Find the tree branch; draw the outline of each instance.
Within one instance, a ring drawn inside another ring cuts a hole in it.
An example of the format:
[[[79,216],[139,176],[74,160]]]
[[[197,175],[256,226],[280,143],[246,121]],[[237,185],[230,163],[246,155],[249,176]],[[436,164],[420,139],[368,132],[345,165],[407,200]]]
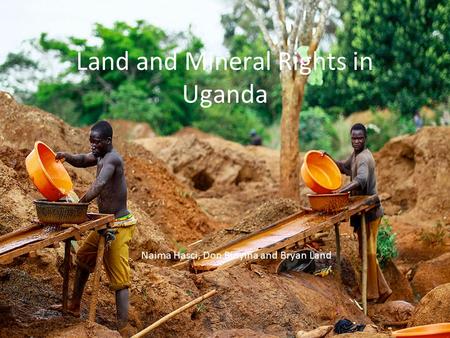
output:
[[[272,14],[272,21],[276,32],[278,36],[278,48],[281,50],[286,51],[286,40],[284,39],[283,32],[283,26],[282,22],[276,1],[277,0],[269,0],[270,10],[271,8]]]
[[[286,22],[286,12],[284,0],[277,0],[279,1],[278,5],[279,11],[279,17],[282,24],[283,32],[283,41],[285,41],[286,47],[286,49],[287,51],[288,37]]]
[[[317,0],[308,0],[306,1],[305,12],[305,16],[299,28],[299,34],[298,38],[300,46],[301,45],[309,45],[311,41],[312,35],[313,25],[313,21],[315,14],[313,10],[314,4]]]
[[[302,37],[301,43],[304,45],[308,45],[308,56],[310,57],[310,61],[308,67],[313,70],[315,62],[314,58],[314,54],[318,47],[319,43],[324,31],[327,17],[331,4],[331,0],[323,0],[319,18],[314,34],[312,28],[313,27],[312,22],[308,27],[307,35]],[[319,9],[319,2],[316,2],[310,7],[315,9],[306,14],[309,15],[309,19],[313,19],[316,15],[316,13]],[[301,77],[305,82],[308,76],[300,76],[300,68],[297,72],[297,77]]]
[[[275,44],[270,36],[269,32],[267,28],[264,23],[263,17],[259,14],[258,10],[254,4],[254,3],[249,0],[244,0],[244,2],[246,6],[251,12],[255,18],[258,26],[261,30],[264,38],[273,53],[278,57],[279,53],[279,49],[278,48]]]
[[[329,0],[324,0],[323,3],[323,7],[321,11],[318,23],[310,45],[310,51],[314,52],[316,50],[321,39],[325,29],[325,25],[329,10],[331,5],[331,1]]]
[[[296,45],[299,29],[300,24],[303,20],[304,14],[304,5],[303,1],[298,1],[297,4],[296,14],[294,22],[292,29],[290,33],[288,46],[290,55],[293,55]]]

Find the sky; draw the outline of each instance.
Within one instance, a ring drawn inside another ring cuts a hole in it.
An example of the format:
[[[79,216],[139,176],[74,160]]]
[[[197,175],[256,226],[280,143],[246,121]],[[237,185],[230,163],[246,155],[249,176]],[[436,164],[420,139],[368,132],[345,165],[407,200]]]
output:
[[[220,21],[221,14],[228,12],[231,8],[231,0],[119,0],[69,0],[0,0],[0,64],[4,61],[8,53],[18,51],[23,40],[39,37],[41,32],[47,32],[51,38],[63,38],[69,36],[85,38],[91,37],[94,23],[101,23],[105,25],[110,25],[115,21],[124,21],[132,23],[137,20],[142,19],[165,30],[169,33],[188,30],[190,24],[194,34],[200,37],[205,45],[205,52],[217,56],[226,54],[226,49],[222,46],[223,38],[223,31]]]

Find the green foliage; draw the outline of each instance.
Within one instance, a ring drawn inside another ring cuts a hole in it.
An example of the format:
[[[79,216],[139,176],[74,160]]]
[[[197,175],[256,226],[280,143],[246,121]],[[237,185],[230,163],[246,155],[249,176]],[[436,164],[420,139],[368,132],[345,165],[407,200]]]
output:
[[[266,135],[264,130],[264,126],[258,118],[255,112],[243,106],[235,106],[234,110],[229,111],[229,106],[225,105],[215,105],[210,108],[204,110],[198,120],[194,122],[193,126],[206,132],[218,135],[224,138],[244,144],[249,144],[250,140],[249,132],[254,128],[264,139]]]
[[[329,151],[337,149],[338,140],[336,132],[333,126],[333,122],[328,114],[326,114],[324,110],[319,107],[312,107],[301,112],[300,115],[299,141],[301,150],[305,152],[312,149]]]
[[[248,105],[249,108],[254,111],[262,122],[267,126],[279,119],[281,111],[281,88],[278,67],[275,62],[273,54],[271,60],[271,71],[253,71],[251,68],[245,71],[210,74],[211,76],[222,80],[221,85],[225,88],[238,87],[247,88],[252,82],[257,89],[265,89],[268,95],[266,104],[256,104]],[[243,2],[236,1],[231,12],[221,16],[222,25],[225,31],[224,38],[224,44],[228,49],[231,57],[236,56],[242,58],[250,56],[261,56],[265,57],[269,49],[265,42],[253,16]],[[269,11],[267,2],[257,0],[258,7],[263,8],[266,12]],[[264,19],[268,28],[271,29],[272,25],[272,20],[267,15]],[[287,6],[291,5],[288,1]],[[234,106],[231,110],[235,110]]]
[[[25,52],[21,51],[16,53],[8,53],[4,62],[0,66],[0,88],[7,91],[24,100],[28,99],[31,94],[31,90],[30,85],[37,81],[36,77],[40,70],[39,64],[35,61]]]
[[[422,229],[420,233],[420,241],[427,246],[439,246],[444,244],[445,240],[446,237],[450,237],[449,231],[450,230],[445,228],[443,224],[440,222],[436,223],[431,230],[428,230]]]
[[[450,41],[450,29],[448,29],[448,18],[450,14],[450,2],[445,0],[406,0],[388,0],[384,1],[370,0],[356,0],[351,2],[348,11],[343,14],[344,28],[338,34],[338,44],[333,51],[333,55],[346,57],[348,68],[344,71],[326,71],[324,75],[324,85],[321,91],[307,91],[307,99],[309,103],[325,107],[342,107],[346,113],[367,109],[371,107],[390,107],[405,115],[412,116],[417,109],[424,105],[443,100],[449,96],[450,80],[450,55],[446,41]],[[361,56],[371,57],[373,64],[373,71],[353,71],[354,64],[353,60],[354,52]]]
[[[199,73],[192,71],[186,71],[184,64],[186,51],[198,55],[203,45],[199,39],[190,34],[170,36],[160,29],[143,21],[138,21],[133,25],[117,21],[111,28],[97,23],[93,32],[98,41],[97,45],[89,44],[86,40],[72,37],[65,41],[50,39],[43,33],[39,41],[43,51],[56,53],[59,61],[68,65],[66,71],[54,81],[40,84],[33,103],[66,119],[77,124],[90,124],[101,118],[124,118],[139,121],[146,121],[158,132],[164,134],[172,133],[185,125],[191,124],[198,112],[198,105],[186,103],[183,98],[183,85],[197,82]],[[80,82],[73,84],[73,76],[80,77],[77,60],[77,53],[81,51],[81,65],[86,66],[91,58],[111,57],[115,60],[128,52],[129,70],[119,70],[83,71]],[[136,69],[140,56],[165,58],[172,55],[177,50],[177,70],[158,69],[145,71]],[[76,118],[69,118],[60,108],[61,99],[64,102],[71,101],[70,106],[74,108]]]
[[[402,116],[397,113],[391,113],[391,116],[387,118],[383,117],[378,113],[375,113],[373,122],[368,125],[367,128],[368,133],[367,144],[368,148],[372,151],[377,151],[382,148],[384,144],[392,138],[401,135],[415,132],[415,126],[412,117],[406,116]]]
[[[51,112],[59,112],[56,114],[69,123],[74,125],[79,124],[82,117],[79,108],[81,104],[81,98],[78,97],[76,85],[71,83],[54,83],[42,82],[39,83],[37,92],[33,95],[32,102],[35,105],[39,107],[43,107]]]
[[[0,73],[4,73],[9,71],[11,69],[19,70],[21,68],[27,68],[36,69],[38,68],[38,64],[23,53],[9,53],[6,58],[5,62],[4,63],[0,65]]]
[[[337,142],[337,147],[331,151],[331,153],[335,159],[347,159],[353,151],[351,143],[350,132],[351,125],[346,121],[342,115],[341,115],[334,121],[333,125],[336,132],[338,141]]]
[[[389,261],[397,257],[398,253],[396,245],[396,234],[392,232],[392,227],[389,223],[388,219],[385,216],[382,220],[382,224],[378,230],[377,239],[377,258],[379,262],[382,267]]]

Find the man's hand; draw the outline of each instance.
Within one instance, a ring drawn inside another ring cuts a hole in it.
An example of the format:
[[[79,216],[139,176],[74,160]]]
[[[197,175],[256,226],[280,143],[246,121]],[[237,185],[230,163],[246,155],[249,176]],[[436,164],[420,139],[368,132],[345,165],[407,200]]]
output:
[[[55,158],[56,161],[63,161],[65,160],[67,155],[65,154],[67,153],[61,152],[57,152]]]
[[[328,156],[331,158],[331,157],[326,151],[322,150],[320,150],[321,156],[321,157]]]
[[[86,196],[87,195],[83,195],[79,200],[78,203],[87,203],[85,198]]]

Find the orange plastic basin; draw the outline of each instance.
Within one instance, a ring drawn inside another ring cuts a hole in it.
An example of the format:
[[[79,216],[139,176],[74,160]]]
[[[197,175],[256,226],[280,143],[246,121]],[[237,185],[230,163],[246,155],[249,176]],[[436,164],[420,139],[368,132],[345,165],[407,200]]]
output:
[[[441,323],[437,324],[433,324],[408,328],[395,331],[392,333],[394,337],[419,337],[423,338],[427,337],[432,338],[450,338],[450,323]]]
[[[304,159],[301,169],[301,175],[305,183],[310,189],[319,194],[327,194],[341,187],[342,181],[340,170],[334,162],[328,155],[322,156],[320,151],[312,150],[306,153]]]
[[[34,184],[45,198],[50,201],[56,201],[65,196],[74,188],[70,177],[62,163],[55,160],[55,153],[45,144],[43,142],[37,141],[32,152],[26,157],[25,164],[29,175]]]

